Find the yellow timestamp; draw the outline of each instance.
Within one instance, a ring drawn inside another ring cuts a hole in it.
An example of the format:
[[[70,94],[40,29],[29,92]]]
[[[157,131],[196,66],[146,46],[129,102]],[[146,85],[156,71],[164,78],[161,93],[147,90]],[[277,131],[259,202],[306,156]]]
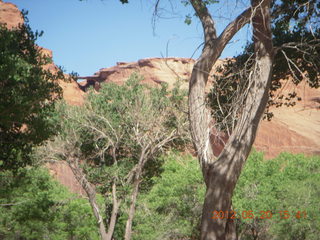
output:
[[[238,218],[245,219],[252,219],[256,218],[263,219],[269,219],[274,218],[285,219],[294,218],[299,219],[303,219],[307,218],[307,212],[298,210],[290,213],[288,210],[276,211],[269,211],[271,210],[263,211],[259,211],[258,213],[251,210],[238,212],[234,211],[230,210],[232,211],[214,211],[213,210],[211,219],[240,219]]]

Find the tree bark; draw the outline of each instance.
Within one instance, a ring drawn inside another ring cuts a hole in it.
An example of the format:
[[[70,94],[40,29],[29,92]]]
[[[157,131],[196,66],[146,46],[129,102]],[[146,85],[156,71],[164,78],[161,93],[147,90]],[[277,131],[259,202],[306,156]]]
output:
[[[267,102],[271,76],[273,56],[273,52],[269,10],[270,0],[251,0],[252,7],[244,12],[232,22],[227,27],[219,37],[215,38],[215,33],[211,32],[214,28],[212,19],[208,12],[203,10],[206,6],[199,0],[190,1],[203,25],[205,37],[205,45],[201,55],[193,69],[190,81],[189,90],[189,114],[192,139],[201,165],[205,182],[207,187],[203,209],[201,225],[201,240],[228,240],[235,239],[234,228],[231,221],[227,219],[211,219],[213,211],[221,211],[225,212],[231,210],[231,200],[234,189],[242,168],[251,149],[256,134],[257,128]],[[240,118],[235,129],[229,139],[226,146],[217,159],[214,157],[210,142],[210,123],[212,122],[209,110],[207,109],[205,99],[205,87],[208,80],[208,74],[216,60],[220,55],[226,44],[238,30],[248,22],[252,13],[256,60],[256,64],[247,98]]]
[[[147,155],[150,153],[146,153],[147,151],[147,147],[143,149],[140,156],[139,161],[134,169],[133,189],[131,197],[131,201],[129,210],[128,214],[128,218],[126,224],[125,234],[124,238],[125,240],[129,240],[131,239],[132,231],[132,224],[135,212],[135,209],[137,197],[139,192],[139,188],[141,180],[142,173],[144,166],[147,161],[149,156]]]
[[[135,210],[136,202],[139,190],[140,180],[141,179],[135,179],[134,183],[133,184],[133,190],[131,198],[130,209],[129,207],[128,217],[126,225],[125,236],[125,240],[129,240],[131,239],[132,231],[132,225],[133,219],[135,212]]]
[[[85,191],[89,200],[89,202],[93,211],[95,217],[97,221],[97,223],[99,230],[100,236],[102,240],[111,240],[111,239],[106,232],[105,223],[104,225],[103,217],[101,216],[99,207],[96,201],[96,193],[95,189],[91,186],[90,182],[87,180],[85,175],[82,171],[80,167],[78,165],[78,159],[74,158],[72,158],[67,161],[69,166],[71,169],[77,180],[82,187]]]
[[[111,216],[110,218],[108,231],[107,235],[107,239],[111,240],[113,235],[116,222],[118,213],[119,211],[120,203],[121,205],[121,200],[118,201],[116,195],[116,185],[114,182],[112,188],[113,202],[113,206]]]
[[[189,120],[192,139],[203,173],[204,179],[207,185],[207,176],[210,166],[216,159],[214,156],[212,147],[210,143],[210,136],[212,119],[210,111],[206,106],[205,87],[208,81],[209,74],[213,66],[221,54],[226,45],[241,28],[248,23],[252,12],[252,8],[248,8],[230,23],[220,35],[218,38],[215,31],[214,22],[205,5],[199,0],[192,0],[191,3],[203,25],[205,43],[201,55],[194,65],[189,83],[189,95],[188,99],[189,111]]]

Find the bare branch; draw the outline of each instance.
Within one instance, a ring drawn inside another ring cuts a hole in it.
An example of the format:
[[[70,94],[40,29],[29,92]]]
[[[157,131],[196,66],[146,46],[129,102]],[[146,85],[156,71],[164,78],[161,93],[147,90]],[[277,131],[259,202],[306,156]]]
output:
[[[204,36],[205,44],[207,44],[211,42],[213,40],[217,38],[216,30],[215,28],[215,24],[211,16],[205,3],[201,0],[190,0],[190,2],[194,9],[202,24],[204,32]]]

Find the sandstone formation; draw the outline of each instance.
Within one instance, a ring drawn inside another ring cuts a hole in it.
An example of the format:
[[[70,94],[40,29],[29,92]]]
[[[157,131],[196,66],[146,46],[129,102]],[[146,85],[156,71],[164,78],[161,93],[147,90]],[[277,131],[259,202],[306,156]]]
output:
[[[265,151],[269,157],[273,157],[284,151],[295,153],[320,154],[320,89],[311,89],[306,82],[299,84],[301,85],[296,86],[289,81],[279,92],[282,94],[286,94],[295,91],[303,100],[298,101],[296,105],[292,107],[283,106],[279,108],[272,108],[272,112],[274,113],[274,117],[271,122],[263,121],[259,129],[257,138],[255,142],[256,149]]]
[[[167,83],[171,86],[175,83],[177,79],[180,79],[182,84],[185,89],[188,85],[188,81],[194,63],[194,59],[180,58],[152,58],[148,59],[142,59],[136,62],[124,63],[126,62],[118,62],[116,66],[108,68],[102,68],[96,73],[92,76],[83,77],[79,77],[79,79],[84,79],[86,80],[79,83],[84,91],[91,86],[97,86],[97,81],[98,83],[107,82],[112,82],[120,84],[127,80],[132,73],[137,73],[143,77],[142,83],[147,83],[151,85],[155,86],[163,82]]]
[[[121,84],[127,80],[132,73],[137,73],[143,77],[142,83],[148,84],[152,86],[156,86],[162,83],[167,83],[171,88],[179,81],[180,86],[184,89],[188,89],[188,83],[195,60],[194,59],[186,58],[171,57],[169,58],[153,58],[141,59],[136,62],[117,62],[115,67],[103,68],[91,76],[78,77],[80,86],[85,92],[89,87],[93,87],[98,90],[100,83],[112,82],[117,84]],[[221,65],[225,60],[218,60],[212,72],[213,73],[217,67]],[[206,90],[210,91],[210,83],[209,84]],[[212,77],[208,81],[212,82]]]
[[[16,5],[0,0],[0,24],[5,24],[6,27],[10,29],[16,28],[24,22],[21,13]],[[82,92],[77,83],[73,81],[67,81],[59,80],[59,84],[63,90],[63,97],[69,104],[78,105],[83,103],[84,95],[83,90]],[[52,58],[52,51],[41,47],[39,47],[42,53],[48,57]],[[50,70],[54,72],[57,71],[57,67],[54,63],[50,63],[45,68]]]
[[[69,104],[74,105],[79,105],[83,104],[84,100],[85,93],[81,90],[78,84],[74,81],[70,79],[68,74],[65,74],[65,80],[60,79],[58,82],[63,91],[63,97],[65,101]],[[56,72],[58,71],[58,67],[52,62],[44,67],[52,72]],[[40,47],[42,53],[52,59],[52,52],[51,50]]]
[[[2,2],[4,1],[0,0],[0,24],[6,24],[7,29],[11,29],[18,26],[18,25],[23,23],[23,19],[19,10],[14,4],[10,3],[4,3]]]

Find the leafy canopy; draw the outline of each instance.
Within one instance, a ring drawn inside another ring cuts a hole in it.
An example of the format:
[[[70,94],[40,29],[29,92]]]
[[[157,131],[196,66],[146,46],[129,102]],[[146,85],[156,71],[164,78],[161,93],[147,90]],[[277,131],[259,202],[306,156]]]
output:
[[[40,48],[36,46],[35,41],[42,34],[37,32],[33,33],[25,18],[25,23],[11,30],[7,29],[5,25],[0,25],[0,147],[1,151],[0,158],[0,169],[16,169],[31,163],[31,159],[30,155],[33,147],[40,144],[54,134],[55,127],[50,117],[54,109],[54,101],[61,96],[61,90],[57,83],[57,79],[62,79],[63,76],[60,70],[55,73],[45,69],[46,64],[50,63],[51,59],[43,54]]]

